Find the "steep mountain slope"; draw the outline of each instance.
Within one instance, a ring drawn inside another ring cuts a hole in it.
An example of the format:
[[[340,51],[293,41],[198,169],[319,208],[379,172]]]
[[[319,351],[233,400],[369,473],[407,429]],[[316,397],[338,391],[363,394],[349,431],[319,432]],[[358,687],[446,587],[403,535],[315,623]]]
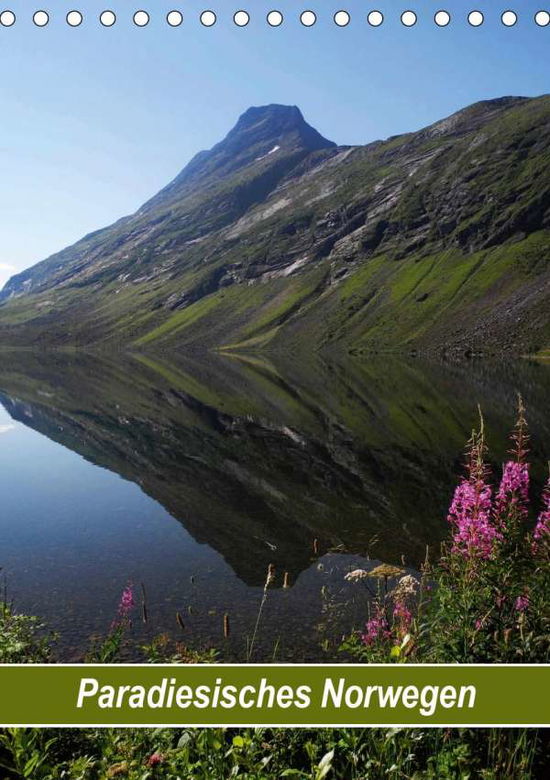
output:
[[[505,98],[477,103],[426,129],[360,147],[337,147],[307,125],[297,107],[273,106],[249,109],[221,144],[196,156],[174,181],[133,215],[91,235],[9,281],[1,295],[0,344],[87,345],[119,344],[146,349],[203,347],[343,349],[348,351],[378,349],[536,351],[550,346],[550,96],[533,99]]]

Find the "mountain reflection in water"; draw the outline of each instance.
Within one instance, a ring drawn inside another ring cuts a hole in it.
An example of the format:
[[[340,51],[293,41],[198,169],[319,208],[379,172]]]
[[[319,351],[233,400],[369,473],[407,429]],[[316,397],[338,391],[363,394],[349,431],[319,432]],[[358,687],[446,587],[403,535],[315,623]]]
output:
[[[278,573],[271,617],[270,639],[263,639],[265,653],[284,629],[294,632],[281,651],[289,659],[319,660],[327,630],[334,637],[362,618],[364,604],[347,612],[341,621],[327,614],[326,592],[337,600],[357,600],[353,588],[343,585],[343,575],[351,566],[366,565],[364,557],[415,567],[424,557],[427,544],[435,551],[447,532],[445,512],[460,469],[464,445],[482,407],[495,469],[504,457],[518,391],[524,395],[531,430],[535,483],[542,484],[548,450],[550,367],[533,363],[442,365],[385,358],[333,361],[316,357],[287,358],[212,354],[173,359],[140,355],[105,358],[75,353],[6,352],[1,355],[0,399],[12,422],[19,423],[140,487],[139,498],[118,495],[124,486],[108,483],[93,516],[60,464],[56,477],[63,482],[70,518],[61,533],[40,489],[40,468],[33,464],[33,483],[26,486],[43,508],[42,524],[30,533],[30,510],[16,507],[2,522],[3,550],[0,556],[20,601],[62,629],[70,621],[71,648],[75,653],[93,630],[100,630],[127,577],[144,582],[158,599],[156,625],[138,628],[143,637],[164,629],[175,634],[174,611],[193,598],[198,607],[188,611],[193,643],[219,641],[219,610],[231,610],[237,630],[227,644],[228,657],[243,657],[245,638],[251,632],[268,565],[273,562]],[[122,528],[102,522],[115,497],[127,514],[131,502],[148,501],[136,508],[135,533],[129,516],[123,532],[134,541],[122,546]],[[92,534],[70,566],[63,533],[77,535],[83,515]],[[191,593],[188,573],[198,568],[209,575],[199,595],[194,575]],[[185,549],[178,546],[176,519],[190,535]],[[162,528],[147,518],[153,507],[165,510]],[[0,439],[9,472],[10,431]],[[0,484],[4,494],[15,488],[4,468]],[[281,587],[285,570],[293,586],[284,594]],[[36,459],[29,440],[23,463]],[[25,467],[20,465],[15,482],[25,482]],[[39,540],[50,531],[50,547]],[[147,566],[137,560],[148,549]],[[27,526],[26,554],[21,535]],[[110,560],[118,543],[117,560]]]

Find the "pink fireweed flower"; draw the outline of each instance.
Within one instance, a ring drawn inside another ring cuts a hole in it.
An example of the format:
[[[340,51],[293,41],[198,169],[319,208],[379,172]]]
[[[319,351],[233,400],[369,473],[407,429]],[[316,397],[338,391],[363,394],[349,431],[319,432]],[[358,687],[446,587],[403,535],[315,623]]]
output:
[[[468,477],[462,479],[456,489],[449,509],[448,520],[454,529],[452,551],[470,559],[488,559],[492,554],[495,542],[501,538],[500,532],[495,526],[492,519],[492,488],[486,481],[488,470],[484,461],[486,449],[483,430],[483,420],[481,420],[481,431],[473,433],[468,446],[466,467]]]
[[[411,625],[413,616],[411,611],[407,606],[404,601],[397,601],[394,606],[393,614],[394,622],[398,624],[399,633],[403,635],[407,633]]]
[[[126,617],[135,605],[133,594],[133,589],[131,584],[128,584],[122,593],[118,608],[118,615],[121,617]]]
[[[510,452],[518,463],[524,463],[529,450],[529,438],[527,421],[525,415],[525,407],[520,393],[518,396],[518,414],[511,438],[513,445]]]
[[[498,525],[502,525],[511,511],[515,510],[522,520],[528,516],[529,486],[529,464],[517,461],[508,461],[504,466],[502,478],[496,498],[495,507],[495,516]]]
[[[550,477],[543,493],[543,508],[538,517],[533,533],[532,551],[535,555],[544,543],[546,541],[550,541]]]
[[[160,765],[164,762],[164,755],[160,753],[156,752],[151,755],[146,762],[148,766],[153,767]]]
[[[501,534],[492,521],[492,489],[480,478],[473,480],[463,480],[456,488],[449,511],[448,520],[454,528],[453,543],[453,552],[457,552],[469,558],[487,559],[491,556],[495,542],[501,538]]]
[[[368,620],[365,627],[365,631],[361,636],[362,642],[366,645],[370,645],[380,638],[388,638],[390,635],[389,627],[385,615],[383,608],[379,606],[372,618]]]
[[[115,631],[127,625],[130,621],[129,614],[135,605],[133,594],[133,588],[130,582],[124,589],[121,595],[117,610],[117,614],[111,625],[111,631]]]
[[[516,598],[514,606],[516,611],[522,613],[526,611],[529,607],[530,603],[529,594],[525,594]]]

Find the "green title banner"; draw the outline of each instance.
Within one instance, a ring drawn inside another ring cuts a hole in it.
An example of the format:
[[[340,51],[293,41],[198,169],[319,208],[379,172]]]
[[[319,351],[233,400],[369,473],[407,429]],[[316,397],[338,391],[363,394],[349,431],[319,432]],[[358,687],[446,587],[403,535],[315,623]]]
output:
[[[0,665],[0,725],[68,726],[147,725],[248,726],[265,725],[291,726],[388,725],[459,725],[550,726],[550,665],[365,665],[252,665],[213,664],[207,665]]]

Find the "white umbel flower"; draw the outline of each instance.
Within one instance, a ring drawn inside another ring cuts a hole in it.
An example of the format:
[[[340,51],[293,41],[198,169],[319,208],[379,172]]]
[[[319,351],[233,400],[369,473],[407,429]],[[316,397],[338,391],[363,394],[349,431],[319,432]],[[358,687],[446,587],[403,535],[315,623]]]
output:
[[[366,578],[369,576],[367,571],[363,569],[355,569],[345,575],[345,580],[351,582],[355,582]]]

